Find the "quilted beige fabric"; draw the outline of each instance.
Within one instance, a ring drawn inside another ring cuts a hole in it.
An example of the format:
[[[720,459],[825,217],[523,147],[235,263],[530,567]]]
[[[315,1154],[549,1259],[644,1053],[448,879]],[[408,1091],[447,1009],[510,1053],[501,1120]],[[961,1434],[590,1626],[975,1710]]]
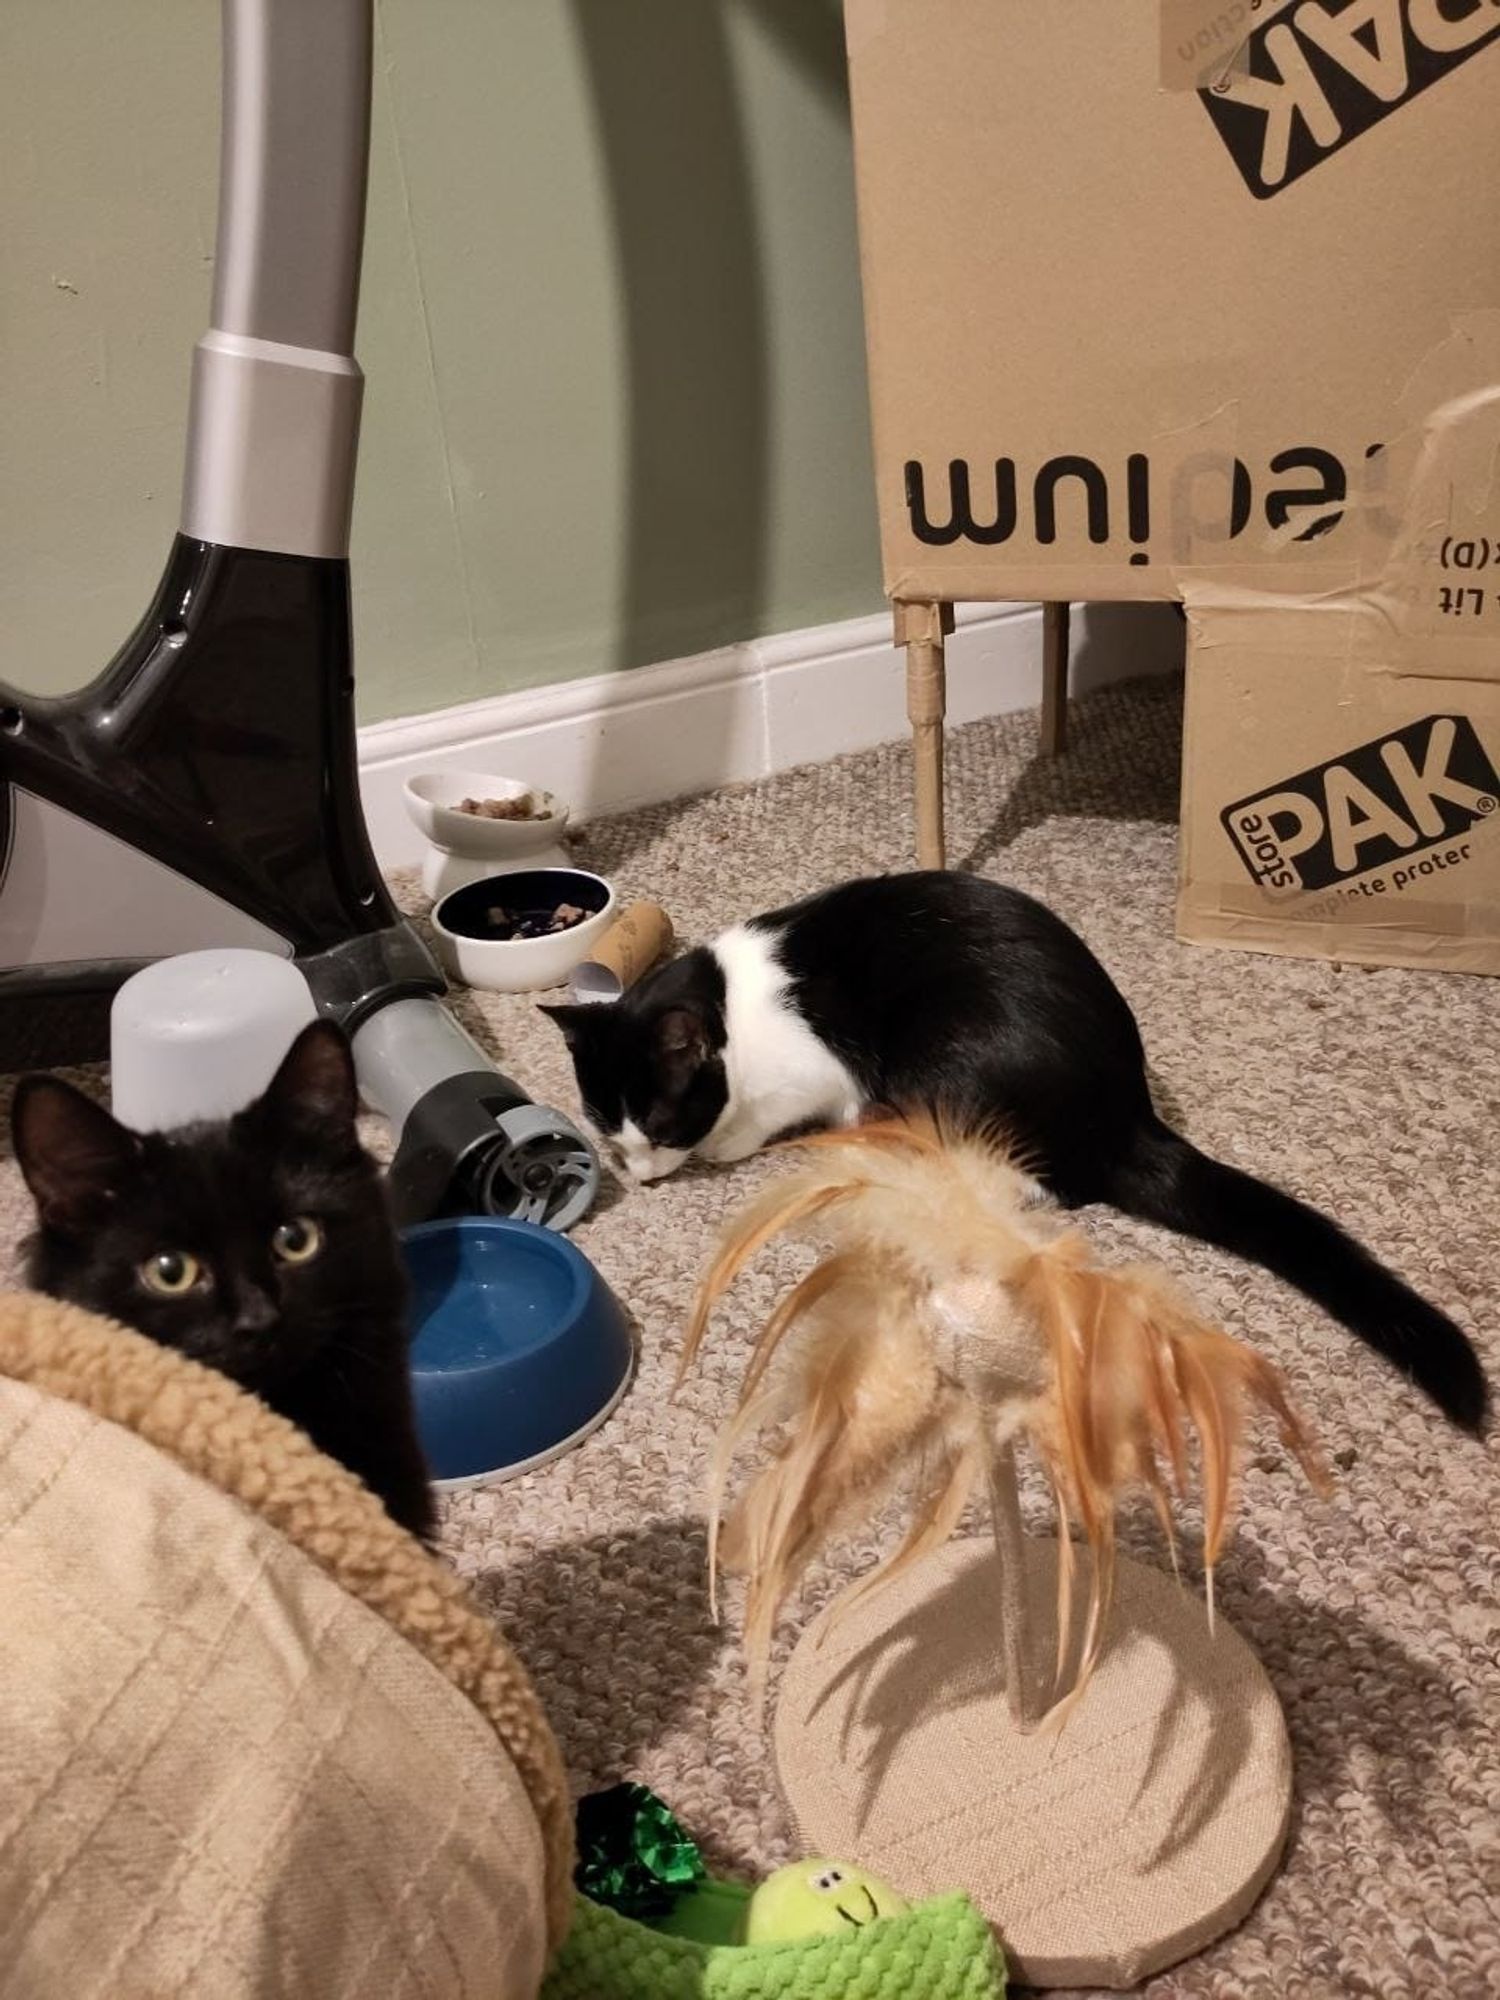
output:
[[[250,1397],[122,1330],[37,1299],[0,1298],[0,1993],[8,2000],[272,2000],[396,2000],[396,1996],[533,2000],[549,1953],[549,1912],[566,1907],[570,1849],[555,1836],[567,1795],[552,1740],[523,1676],[459,1589],[354,1482]],[[222,1488],[263,1489],[264,1512]],[[147,1441],[155,1429],[182,1449]]]

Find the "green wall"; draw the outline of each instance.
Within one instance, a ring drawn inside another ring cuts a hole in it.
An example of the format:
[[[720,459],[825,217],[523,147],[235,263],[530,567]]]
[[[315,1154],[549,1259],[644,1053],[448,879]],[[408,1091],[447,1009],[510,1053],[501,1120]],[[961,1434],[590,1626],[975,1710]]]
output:
[[[375,123],[359,355],[368,377],[354,540],[361,714],[366,721],[698,650],[879,607],[841,27],[837,0],[377,0]],[[212,0],[2,0],[0,51],[0,678],[51,691],[77,684],[103,662],[148,599],[176,521],[189,349],[207,320],[216,196],[218,9]]]

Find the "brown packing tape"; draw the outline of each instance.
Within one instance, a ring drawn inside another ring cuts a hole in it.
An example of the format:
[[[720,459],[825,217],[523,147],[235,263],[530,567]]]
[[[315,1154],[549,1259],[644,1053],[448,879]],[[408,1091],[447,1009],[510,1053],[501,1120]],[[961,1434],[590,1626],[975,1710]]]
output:
[[[1181,942],[1297,958],[1318,958],[1351,963],[1493,976],[1500,965],[1500,905],[1485,903],[1467,905],[1466,928],[1460,932],[1366,926],[1351,930],[1329,925],[1296,931],[1208,908],[1190,887],[1179,899],[1176,934]]]
[[[596,977],[602,973],[617,993],[632,987],[672,946],[675,934],[669,914],[658,905],[643,901],[629,905],[599,941],[587,962],[575,973],[575,984],[598,995],[607,990],[606,980]]]
[[[896,601],[893,606],[895,638],[906,651],[907,709],[913,732],[917,862],[920,868],[942,868],[945,863],[943,796],[943,726],[946,703],[946,682],[943,640],[954,628],[954,606],[944,601]]]
[[[1430,350],[1403,390],[1401,408],[1408,425],[1390,444],[1403,504],[1380,570],[1381,605],[1395,629],[1424,641],[1418,672],[1441,673],[1465,653],[1481,660],[1480,677],[1496,678],[1495,658],[1500,651],[1500,595],[1494,588],[1500,556],[1500,310],[1453,315],[1451,336]]]
[[[1213,86],[1247,63],[1246,44],[1251,32],[1290,0],[1160,0],[1160,89],[1171,92],[1188,92]]]
[[[947,601],[898,599],[892,605],[895,643],[905,646],[917,641],[940,645],[942,639],[953,632],[955,621],[953,605]]]
[[[1311,596],[1349,586],[1356,575],[1350,562],[1299,561],[1292,567],[1269,558],[1256,568],[1243,563],[1230,572],[1221,564],[1160,561],[1137,567],[1082,561],[1066,554],[1048,562],[1032,550],[1025,561],[1014,559],[1002,573],[979,553],[968,559],[924,561],[918,566],[904,561],[888,565],[883,579],[886,596],[896,599],[922,589],[954,603],[989,603],[1178,601],[1186,589],[1201,583],[1259,591],[1261,576],[1266,590],[1292,596]]]
[[[907,648],[907,695],[909,720],[916,726],[941,723],[945,713],[945,665],[943,651],[926,641],[915,641]]]
[[[1261,410],[1206,385],[1180,363],[1163,372],[1143,361],[1138,371],[1138,422],[1155,411],[1157,426],[1142,435],[1133,502],[1142,539],[1130,566],[1093,564],[1074,545],[1025,546],[1025,520],[997,592],[994,558],[975,548],[961,557],[923,554],[918,564],[890,570],[891,595],[912,598],[939,591],[957,600],[991,597],[1170,597],[1200,590],[1289,601],[1382,591],[1392,615],[1414,630],[1411,606],[1421,606],[1429,629],[1454,636],[1434,583],[1466,580],[1438,570],[1450,544],[1470,539],[1480,552],[1497,548],[1497,467],[1500,463],[1500,309],[1456,311],[1434,307],[1414,317],[1399,374],[1403,386],[1383,422],[1327,427],[1312,444],[1293,449]],[[1105,521],[1117,527],[1127,514],[1130,484],[1117,451],[1100,453],[1095,473]],[[971,503],[981,516],[995,510],[992,481],[978,462],[970,469]],[[934,490],[929,505],[941,517],[952,512],[953,500]],[[1028,461],[1013,474],[1023,493],[1035,468]]]
[[[1301,902],[1270,908],[1252,887],[1222,884],[1216,888],[1213,914],[1225,923],[1244,926],[1247,937],[1260,925],[1283,930],[1290,915],[1308,930],[1334,942],[1355,930],[1378,937],[1382,932],[1459,937],[1468,932],[1470,911],[1463,902],[1408,901],[1403,895],[1388,908],[1352,895],[1308,895]],[[1307,906],[1321,907],[1321,914],[1311,920],[1303,912]],[[1336,947],[1327,955],[1338,956]]]

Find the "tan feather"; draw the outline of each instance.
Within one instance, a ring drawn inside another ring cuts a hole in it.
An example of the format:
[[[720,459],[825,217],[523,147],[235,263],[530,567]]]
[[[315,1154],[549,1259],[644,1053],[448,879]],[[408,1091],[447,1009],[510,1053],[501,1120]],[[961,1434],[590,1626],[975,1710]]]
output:
[[[1161,1515],[1170,1508],[1159,1461],[1164,1455],[1180,1498],[1187,1478],[1182,1418],[1190,1420],[1198,1438],[1205,1523],[1204,1556],[1210,1594],[1232,1498],[1233,1476],[1248,1419],[1245,1391],[1274,1413],[1313,1486],[1326,1492],[1327,1477],[1270,1364],[1197,1317],[1160,1274],[1142,1269],[1081,1272],[1076,1242],[1065,1239],[1038,1254],[1025,1285],[1055,1360],[1059,1419],[1050,1449],[1059,1483],[1075,1507],[1095,1558],[1078,1683],[1081,1689],[1097,1662],[1113,1571],[1114,1517],[1122,1485],[1143,1483]]]
[[[739,1501],[726,1537],[751,1580],[746,1607],[746,1646],[754,1689],[761,1686],[778,1608],[801,1577],[808,1561],[854,1505],[871,1504],[898,1479],[914,1452],[933,1432],[940,1407],[936,1372],[908,1322],[883,1311],[869,1298],[850,1322],[813,1325],[794,1380],[785,1393],[790,1419],[781,1443]],[[736,1441],[772,1411],[750,1404],[730,1425]],[[710,1526],[711,1541],[718,1542],[716,1511]]]
[[[802,1315],[808,1311],[830,1290],[855,1278],[859,1267],[853,1256],[831,1255],[809,1272],[777,1306],[754,1347],[740,1394],[741,1405],[754,1394],[785,1335]]]
[[[1057,1520],[1057,1539],[1056,1650],[1053,1681],[1054,1704],[1062,1693],[1072,1631],[1074,1584],[1076,1565],[1075,1549],[1072,1537],[1072,1523],[1065,1490],[1054,1468],[1050,1467]]]
[[[1031,1206],[1025,1174],[991,1139],[958,1138],[932,1122],[882,1121],[797,1143],[805,1166],[758,1197],[728,1229],[700,1290],[684,1344],[683,1372],[697,1353],[717,1303],[756,1254],[780,1236],[826,1238],[828,1253],[778,1303],[753,1347],[737,1409],[713,1457],[710,1483],[711,1567],[731,1560],[749,1574],[745,1640],[754,1682],[762,1687],[778,1610],[829,1536],[861,1509],[871,1511],[899,1487],[912,1491],[909,1527],[893,1552],[842,1602],[845,1610],[944,1544],[1003,1446],[1024,1431],[1052,1481],[1058,1518],[1057,1651],[1051,1717],[1063,1719],[1086,1687],[1106,1644],[1115,1568],[1115,1517],[1124,1491],[1143,1487],[1178,1561],[1171,1509],[1189,1485],[1188,1426],[1197,1437],[1209,1603],[1252,1406],[1269,1410],[1313,1485],[1328,1490],[1323,1466],[1272,1365],[1201,1319],[1162,1274],[1148,1267],[1099,1268],[1084,1238]],[[733,1460],[754,1439],[775,1431],[780,1439],[726,1518],[723,1509]],[[1075,1632],[1074,1519],[1092,1556],[1080,1632]]]
[[[824,1631],[830,1631],[840,1618],[926,1556],[935,1552],[948,1541],[986,1472],[989,1457],[986,1442],[969,1409],[950,1409],[947,1431],[922,1468],[921,1489],[914,1501],[912,1520],[902,1541],[839,1600],[836,1614]]]
[[[835,1183],[815,1181],[801,1186],[773,1186],[741,1216],[737,1225],[725,1236],[713,1265],[700,1285],[673,1387],[676,1392],[694,1361],[715,1303],[727,1291],[746,1264],[769,1242],[838,1201],[845,1191]]]

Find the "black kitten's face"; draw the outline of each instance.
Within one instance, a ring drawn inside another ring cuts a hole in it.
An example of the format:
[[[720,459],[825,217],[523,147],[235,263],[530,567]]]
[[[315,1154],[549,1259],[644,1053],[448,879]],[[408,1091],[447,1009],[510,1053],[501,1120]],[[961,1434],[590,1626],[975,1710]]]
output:
[[[669,991],[663,995],[647,991],[605,1004],[547,1007],[543,1009],[561,1028],[571,1050],[580,1096],[590,1121],[617,1151],[628,1174],[641,1183],[671,1174],[708,1135],[726,1107],[728,1090],[723,1054],[723,1032],[711,1011]]]
[[[159,1135],[134,1135],[70,1086],[48,1077],[27,1078],[18,1088],[13,1120],[17,1156],[37,1204],[39,1228],[30,1248],[30,1282],[40,1289],[119,1320],[263,1393],[294,1380],[314,1362],[337,1368],[339,1348],[370,1339],[399,1316],[402,1276],[377,1170],[358,1143],[352,1066],[337,1032],[316,1026],[300,1036],[264,1097],[226,1124]]]

